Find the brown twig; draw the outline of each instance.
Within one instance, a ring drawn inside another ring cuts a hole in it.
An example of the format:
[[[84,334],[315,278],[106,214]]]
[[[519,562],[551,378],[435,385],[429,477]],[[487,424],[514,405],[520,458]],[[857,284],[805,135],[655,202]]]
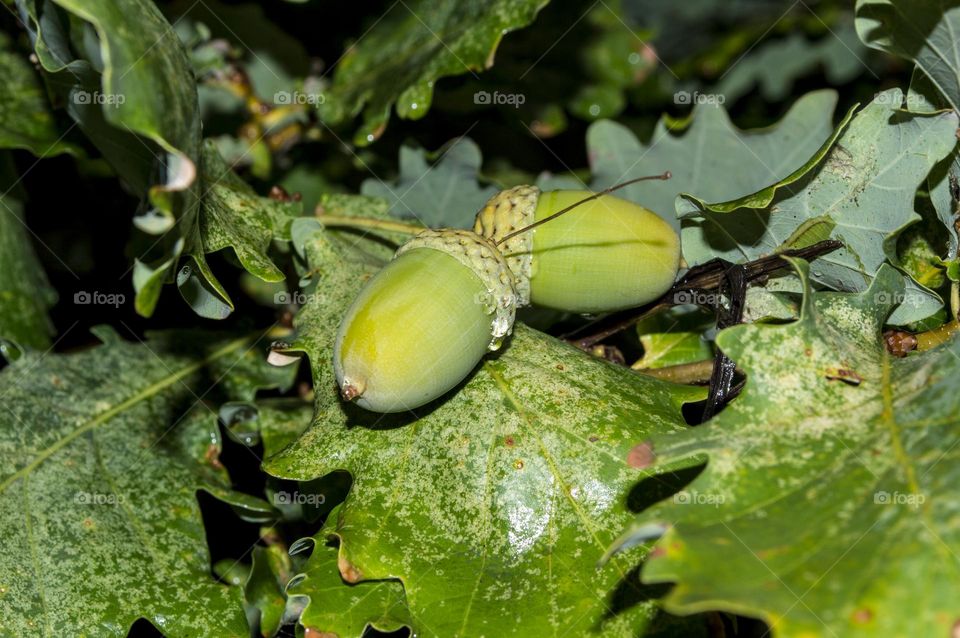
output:
[[[745,266],[733,264],[720,260],[724,267],[718,290],[729,298],[729,307],[724,307],[718,300],[713,303],[717,318],[717,329],[723,329],[741,323],[746,299],[747,278]],[[735,372],[735,364],[718,346],[714,356],[714,365],[709,386],[709,393],[700,421],[708,420],[736,395],[732,391]]]

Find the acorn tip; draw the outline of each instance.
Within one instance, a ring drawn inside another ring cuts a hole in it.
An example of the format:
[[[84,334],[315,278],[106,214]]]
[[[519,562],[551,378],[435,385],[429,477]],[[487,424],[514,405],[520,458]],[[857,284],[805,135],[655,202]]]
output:
[[[361,396],[363,392],[363,388],[346,381],[341,389],[341,396],[345,401],[350,402]]]

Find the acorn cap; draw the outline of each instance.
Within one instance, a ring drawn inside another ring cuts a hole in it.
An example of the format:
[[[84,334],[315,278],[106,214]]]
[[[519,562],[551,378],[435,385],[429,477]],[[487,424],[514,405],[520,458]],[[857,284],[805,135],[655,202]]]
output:
[[[538,187],[530,185],[521,185],[513,188],[501,191],[492,196],[476,216],[474,231],[477,235],[488,239],[495,244],[508,235],[533,223],[541,191]],[[530,304],[530,282],[533,248],[533,233],[521,233],[497,247],[504,257],[515,278],[518,298],[518,306],[522,307]]]
[[[442,229],[423,231],[398,249],[394,259],[409,251],[424,248],[437,250],[453,257],[472,271],[481,281],[486,290],[486,297],[479,300],[487,313],[493,315],[491,322],[491,340],[487,347],[492,351],[499,350],[504,338],[512,332],[519,297],[514,273],[500,250],[488,239],[468,230]]]

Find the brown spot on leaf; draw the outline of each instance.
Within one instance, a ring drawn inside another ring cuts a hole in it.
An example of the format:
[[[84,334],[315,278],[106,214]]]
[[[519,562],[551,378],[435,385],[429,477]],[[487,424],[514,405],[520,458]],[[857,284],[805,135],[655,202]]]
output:
[[[830,367],[825,372],[825,377],[829,380],[838,380],[851,385],[858,386],[863,382],[863,378],[855,371],[851,369],[843,367]]]
[[[269,198],[275,200],[275,201],[288,202],[290,201],[290,195],[283,186],[278,184],[271,187],[269,194]]]
[[[312,402],[314,394],[312,385],[305,380],[297,385],[297,393],[298,397],[305,400],[309,400]]]
[[[872,620],[874,615],[871,609],[867,608],[860,608],[855,611],[853,615],[853,619],[855,623],[860,624],[867,624]]]
[[[556,365],[556,369],[560,371],[565,371],[565,366],[561,363],[559,363]]]
[[[917,338],[912,334],[907,332],[895,330],[887,330],[883,335],[885,345],[888,352],[894,356],[899,357],[905,357],[910,352],[916,349],[918,344]]]
[[[93,529],[95,525],[94,521],[90,518],[85,518],[82,523],[83,527],[87,529]]]
[[[357,583],[363,579],[363,574],[358,568],[347,560],[344,556],[340,555],[338,558],[338,568],[343,579],[345,581],[349,583]]]
[[[514,464],[514,467],[518,470],[519,470],[523,469],[524,465],[524,463],[522,459],[517,459]]]
[[[626,361],[625,357],[618,347],[600,344],[592,347],[589,351],[595,357],[606,360],[617,365],[625,365]]]
[[[627,456],[627,462],[629,466],[639,469],[643,469],[652,465],[655,459],[655,455],[652,442],[646,441],[633,447],[629,452]]]
[[[666,551],[660,545],[656,545],[653,549],[648,555],[648,559],[654,559],[665,555]]]
[[[271,546],[283,545],[283,540],[282,538],[275,528],[262,529],[261,539],[266,545]]]
[[[597,442],[599,439],[599,437],[595,435],[592,435],[588,437],[588,440],[591,442]]]
[[[531,131],[539,138],[548,138],[554,136],[558,131],[557,127],[547,122],[535,119],[531,122],[530,127]]]
[[[506,445],[511,447],[515,445],[515,441],[513,437],[509,435],[504,438],[504,442]]]
[[[204,455],[205,461],[210,465],[218,470],[224,467],[219,458],[220,448],[217,444],[209,444]]]
[[[316,629],[310,628],[306,628],[304,634],[305,638],[339,638],[338,634],[331,632],[321,631]]]

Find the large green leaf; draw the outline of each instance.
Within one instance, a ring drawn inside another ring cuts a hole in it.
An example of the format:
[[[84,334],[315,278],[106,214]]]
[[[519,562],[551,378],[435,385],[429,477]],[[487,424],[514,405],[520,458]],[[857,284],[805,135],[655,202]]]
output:
[[[764,618],[781,637],[949,636],[957,627],[956,599],[960,592],[960,566],[954,549],[960,541],[952,504],[956,499],[957,472],[955,442],[960,433],[960,401],[955,382],[960,366],[960,341],[954,340],[932,352],[897,360],[885,350],[881,334],[883,321],[904,289],[901,276],[890,266],[882,266],[870,288],[861,294],[811,292],[806,263],[797,266],[807,288],[800,320],[786,325],[741,325],[721,332],[717,343],[748,374],[745,392],[712,421],[689,431],[652,439],[657,468],[692,458],[707,459],[706,469],[681,493],[645,514],[625,540],[632,542],[646,537],[651,523],[670,526],[641,575],[646,583],[677,582],[666,600],[667,609],[682,613],[717,608]]]
[[[266,547],[258,546],[253,549],[249,575],[244,583],[244,595],[247,602],[248,611],[256,609],[254,614],[257,618],[261,636],[268,638],[277,634],[282,622],[286,603],[284,588],[286,581],[282,578],[289,575],[279,573],[281,567],[277,563],[282,563],[284,567],[288,567],[289,557],[284,547]]]
[[[90,37],[87,25],[81,21],[72,21],[69,15],[51,0],[16,0],[19,8],[54,102],[63,106],[76,125],[92,142],[116,172],[134,192],[146,194],[150,186],[156,150],[154,143],[136,136],[132,131],[111,125],[107,120],[107,112],[99,96],[106,96],[101,81],[100,53],[88,45],[96,39]],[[167,223],[169,218],[158,212],[157,217]],[[77,42],[86,43],[85,47],[77,46]]]
[[[101,82],[102,94],[115,102],[100,105],[105,120],[114,127],[137,134],[155,145],[153,165],[162,176],[160,181],[153,179],[149,185],[149,198],[158,219],[139,227],[153,233],[167,233],[163,240],[167,254],[155,264],[140,262],[134,282],[137,293],[135,303],[138,312],[147,316],[153,313],[163,283],[167,281],[180,254],[197,253],[199,190],[197,177],[200,148],[200,126],[195,82],[188,60],[174,31],[153,3],[148,0],[55,0],[57,5],[94,26],[99,42],[99,63],[103,65]],[[191,272],[201,272],[206,287],[223,299],[227,296],[205,265],[202,252],[194,257],[198,264]],[[71,102],[79,102],[82,94],[72,90]]]
[[[135,219],[137,227],[149,235],[148,252],[137,259],[134,271],[135,305],[138,313],[149,316],[154,310],[164,283],[174,281],[174,271],[183,256],[189,256],[175,278],[183,296],[201,316],[220,318],[232,311],[232,301],[207,265],[200,225],[200,179],[201,128],[195,79],[187,56],[173,28],[150,0],[54,0],[55,4],[79,20],[71,20],[47,0],[17,0],[30,20],[36,54],[66,103],[68,112],[134,190],[148,199],[150,209]]]
[[[624,16],[656,33],[654,41],[658,54],[670,63],[686,59],[716,45],[718,39],[730,31],[738,34],[756,31],[758,38],[782,20],[794,9],[806,13],[806,9],[795,5],[785,5],[777,0],[697,0],[686,2],[665,2],[661,0],[622,0]],[[739,44],[741,48],[747,45]]]
[[[858,39],[853,25],[847,22],[834,27],[813,43],[802,32],[794,31],[786,37],[765,42],[736,61],[710,91],[731,103],[756,87],[767,100],[779,101],[788,97],[795,81],[822,67],[827,80],[833,85],[844,85],[868,68],[865,61],[868,57],[868,51]]]
[[[960,3],[954,1],[933,3],[929,1],[905,3],[899,0],[860,0],[857,4],[857,27],[860,37],[868,45],[908,59],[916,64],[910,87],[907,105],[912,110],[957,109],[960,103],[960,45],[955,35],[960,29]],[[955,149],[952,161],[946,162],[931,175],[930,192],[939,217],[946,228],[949,241],[947,258],[955,258],[958,241],[954,220],[954,204],[948,180],[956,180],[960,172],[960,160]]]
[[[203,197],[200,226],[204,252],[210,253],[230,247],[246,270],[264,281],[275,282],[284,280],[284,274],[272,261],[267,253],[274,238],[289,238],[289,227],[294,217],[301,212],[302,206],[294,202],[283,202],[270,198],[258,196],[251,187],[232,171],[223,159],[212,141],[206,141],[203,150],[202,178],[205,189]]]
[[[338,568],[338,547],[330,540],[335,534],[335,524],[339,517],[339,507],[331,512],[326,525],[313,537],[297,544],[302,551],[308,543],[314,548],[301,574],[293,580],[286,593],[292,597],[302,597],[307,600],[299,621],[302,626],[321,635],[334,635],[340,638],[361,638],[369,626],[388,633],[412,624],[404,596],[403,586],[397,581],[364,582],[353,584],[345,583]],[[305,409],[299,413],[309,422],[313,410]]]
[[[0,636],[126,636],[131,623],[144,616],[168,636],[247,636],[240,591],[216,583],[209,574],[211,568],[196,496],[199,488],[223,495],[231,485],[217,458],[220,447],[216,417],[202,401],[219,393],[250,400],[256,387],[291,384],[290,373],[265,370],[263,346],[250,337],[227,339],[215,335],[183,332],[156,334],[145,343],[131,344],[105,328],[97,330],[104,344],[74,355],[44,355],[28,352],[0,373],[4,407],[0,415],[0,531],[3,542],[0,560]]]
[[[412,0],[393,4],[344,54],[338,62],[332,85],[323,95],[323,101],[318,107],[321,118],[332,125],[363,112],[364,123],[353,140],[360,145],[368,144],[378,138],[385,128],[394,104],[399,117],[413,119],[421,118],[430,107],[435,82],[442,77],[482,70],[493,65],[495,51],[505,33],[529,24],[548,0],[493,0],[489,2],[448,0]]]
[[[682,236],[684,257],[691,263],[701,263],[718,256],[734,261],[748,260],[787,247],[831,237],[844,241],[844,248],[818,260],[813,271],[814,280],[836,290],[860,291],[866,288],[882,263],[894,255],[895,239],[901,231],[921,218],[914,210],[915,193],[937,163],[949,155],[956,143],[957,115],[945,112],[919,115],[900,111],[903,95],[897,88],[880,94],[853,118],[834,146],[804,174],[787,184],[765,189],[763,198],[755,194],[730,202],[706,203],[702,197],[686,197],[677,202],[677,212],[693,219],[685,221]],[[937,311],[942,303],[936,295],[910,280],[908,292],[890,321],[898,324],[921,320]]]
[[[341,540],[340,571],[350,581],[396,578],[403,582],[415,632],[428,636],[529,635],[548,630],[558,634],[632,636],[645,625],[655,632],[671,624],[654,621],[655,610],[621,558],[598,571],[595,564],[623,520],[629,519],[628,488],[637,476],[627,458],[642,462],[643,452],[630,445],[647,433],[684,430],[679,404],[701,394],[701,390],[666,384],[592,358],[552,338],[520,325],[503,352],[484,361],[460,389],[414,414],[380,415],[341,402],[336,392],[331,362],[333,342],[340,316],[373,266],[351,259],[341,243],[315,225],[312,235],[294,225],[294,237],[300,237],[313,281],[305,291],[307,302],[297,317],[298,347],[310,356],[316,392],[316,417],[300,438],[264,464],[269,473],[285,479],[308,480],[340,470],[350,472],[354,482],[334,529]],[[682,630],[698,636],[696,619]]]
[[[697,104],[685,129],[673,133],[666,119],[659,122],[649,144],[642,144],[628,128],[611,121],[598,121],[589,128],[587,136],[588,153],[593,174],[592,187],[597,190],[637,177],[671,171],[673,177],[666,181],[651,181],[629,186],[619,191],[619,195],[648,207],[679,228],[679,223],[674,216],[674,202],[678,194],[685,192],[694,193],[710,201],[722,201],[751,193],[788,175],[806,162],[830,136],[833,128],[831,119],[836,102],[836,93],[830,89],[810,93],[800,98],[775,127],[753,131],[742,131],[735,128],[721,105]]]
[[[9,36],[0,32],[0,148],[16,148],[29,150],[38,157],[54,155],[64,152],[76,152],[72,146],[62,141],[64,134],[57,127],[40,77],[31,66],[26,57],[11,50]]]
[[[22,201],[24,195],[18,187],[19,180],[10,155],[3,152],[0,156],[0,339],[10,339],[22,346],[45,348],[49,346],[53,327],[46,313],[56,300],[56,294],[48,282],[33,248],[33,239],[24,219]],[[9,36],[0,33],[0,149],[25,149],[39,157],[78,152],[72,145],[63,141],[64,133],[57,127],[39,76],[25,57],[12,50]]]
[[[960,109],[960,42],[957,38],[957,32],[960,27],[960,3],[956,0],[856,0],[856,29],[862,41],[869,46],[891,53],[915,62],[922,71],[955,110]]]
[[[46,312],[57,300],[56,291],[52,288],[34,251],[32,238],[23,216],[23,207],[19,197],[23,194],[16,186],[17,178],[10,155],[5,152],[0,155],[0,241],[0,339],[9,339],[22,346],[40,349],[48,347],[53,333],[53,327]]]
[[[415,218],[428,227],[472,228],[475,214],[496,191],[493,186],[481,187],[476,180],[482,164],[481,149],[469,138],[460,138],[451,142],[432,166],[428,164],[426,154],[423,150],[402,146],[400,150],[398,178],[391,185],[374,178],[365,180],[361,189],[361,194],[385,198],[390,204],[390,212],[398,217]]]

